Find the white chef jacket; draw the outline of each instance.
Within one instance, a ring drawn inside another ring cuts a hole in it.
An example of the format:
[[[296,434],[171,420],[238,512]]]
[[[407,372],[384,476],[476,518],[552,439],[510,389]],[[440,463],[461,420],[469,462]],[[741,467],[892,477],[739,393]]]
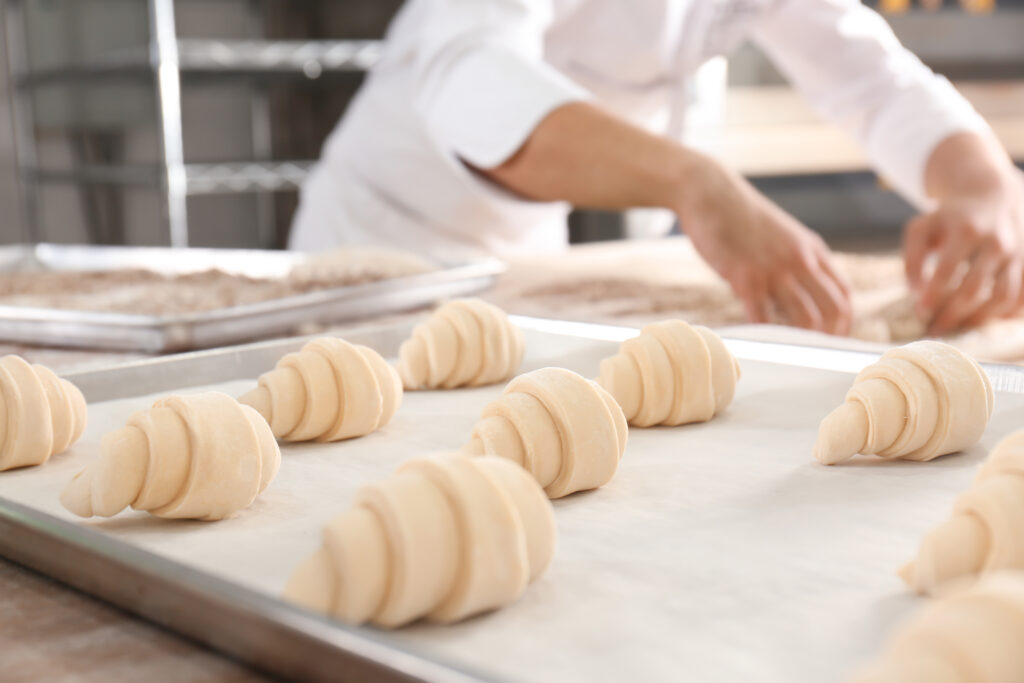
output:
[[[704,63],[750,38],[768,55],[820,113],[859,140],[880,173],[919,208],[928,204],[922,183],[927,158],[939,142],[957,131],[987,131],[985,123],[947,80],[933,73],[900,44],[883,18],[856,0],[408,0],[388,29],[384,55],[325,144],[322,157],[303,186],[291,240],[293,249],[313,250],[346,244],[396,245],[434,258],[458,259],[487,252],[501,256],[558,249],[567,245],[567,203],[524,201],[471,171],[462,160],[483,169],[496,167],[516,152],[547,113],[569,102],[589,99],[641,126],[676,139],[681,138],[687,79]]]

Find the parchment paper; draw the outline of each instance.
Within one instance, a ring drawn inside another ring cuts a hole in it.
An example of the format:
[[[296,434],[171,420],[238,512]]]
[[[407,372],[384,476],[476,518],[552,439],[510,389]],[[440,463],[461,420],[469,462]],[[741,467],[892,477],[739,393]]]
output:
[[[924,602],[907,592],[893,571],[912,556],[923,534],[949,514],[952,501],[966,487],[988,449],[1022,422],[1024,396],[998,394],[995,415],[981,444],[968,452],[927,463],[884,462],[866,457],[836,468],[817,465],[810,456],[819,420],[842,399],[853,377],[847,374],[741,360],[743,374],[734,403],[725,414],[708,424],[632,431],[617,477],[607,487],[554,502],[560,542],[551,570],[511,607],[452,626],[414,625],[386,637],[505,679],[537,681],[758,681],[788,683],[841,681],[878,649],[889,632]],[[251,507],[230,520],[215,523],[164,521],[130,510],[112,519],[79,522],[168,557],[276,596],[299,560],[318,546],[321,524],[346,508],[359,485],[387,476],[404,459],[459,447],[467,440],[480,409],[501,392],[501,386],[474,390],[408,393],[394,421],[380,432],[340,444],[284,445],[281,474]],[[148,407],[155,396],[90,404],[90,425],[81,442],[43,467],[0,473],[0,495],[66,519],[76,519],[57,502],[62,486],[96,453],[101,434],[123,425],[130,412]],[[594,377],[601,358],[615,351],[615,344],[528,331],[525,370],[557,364]],[[238,395],[254,383],[235,382],[214,387]]]

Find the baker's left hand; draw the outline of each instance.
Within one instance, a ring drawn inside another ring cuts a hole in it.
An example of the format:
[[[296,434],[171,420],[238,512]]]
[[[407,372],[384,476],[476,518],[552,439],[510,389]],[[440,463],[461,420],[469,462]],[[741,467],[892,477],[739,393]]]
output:
[[[947,198],[934,212],[919,216],[908,223],[904,235],[904,250],[906,270],[912,292],[917,295],[917,313],[929,323],[928,334],[939,335],[963,328],[976,326],[992,319],[1017,314],[1024,306],[1024,175],[1015,169],[999,182],[966,195]],[[929,271],[925,266],[931,254],[935,255],[934,268]]]

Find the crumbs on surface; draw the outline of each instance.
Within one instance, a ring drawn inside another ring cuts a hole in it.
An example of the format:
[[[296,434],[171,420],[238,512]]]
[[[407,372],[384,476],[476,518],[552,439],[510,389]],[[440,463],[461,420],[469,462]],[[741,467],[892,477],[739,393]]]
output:
[[[382,270],[357,268],[314,278],[289,276],[273,279],[258,279],[214,269],[192,273],[170,275],[139,269],[108,271],[51,271],[0,274],[0,305],[54,308],[70,310],[148,315],[177,315],[207,311],[287,297],[313,291],[369,283],[395,276]]]

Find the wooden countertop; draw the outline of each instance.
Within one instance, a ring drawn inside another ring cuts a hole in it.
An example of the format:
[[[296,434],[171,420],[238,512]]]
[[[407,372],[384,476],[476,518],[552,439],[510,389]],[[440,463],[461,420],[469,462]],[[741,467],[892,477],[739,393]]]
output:
[[[136,683],[140,681],[176,681],[200,683],[245,683],[269,680],[243,666],[21,567],[0,559],[0,679],[7,682],[68,681],[79,683]]]
[[[809,174],[862,172],[870,169],[867,156],[844,131],[819,117],[791,87],[733,87],[726,94],[724,121],[721,125],[708,125],[698,128],[697,137],[703,141],[702,148],[721,159],[745,175],[755,177]],[[1024,162],[1024,80],[958,83],[957,87],[986,119],[1011,155],[1017,162]]]

